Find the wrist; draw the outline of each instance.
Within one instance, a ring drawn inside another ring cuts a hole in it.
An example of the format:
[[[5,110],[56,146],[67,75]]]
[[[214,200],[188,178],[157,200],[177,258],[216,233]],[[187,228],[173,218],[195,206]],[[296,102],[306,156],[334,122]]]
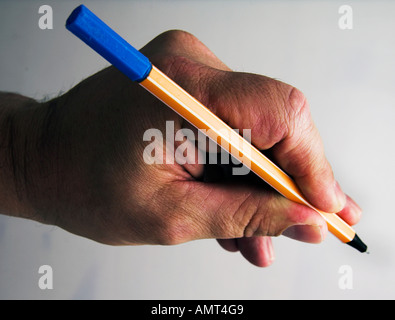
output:
[[[38,161],[38,156],[37,143],[41,125],[40,117],[43,105],[35,100],[17,94],[9,93],[0,93],[0,202],[0,213],[12,216],[27,218],[38,220],[30,203],[29,199],[34,183],[34,177],[33,173]]]

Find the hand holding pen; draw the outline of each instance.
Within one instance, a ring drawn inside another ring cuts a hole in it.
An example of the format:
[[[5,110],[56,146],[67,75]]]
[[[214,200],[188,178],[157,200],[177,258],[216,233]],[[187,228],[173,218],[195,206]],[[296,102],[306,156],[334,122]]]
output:
[[[304,153],[306,148],[312,148],[308,141],[299,136],[295,138],[289,127],[286,134],[280,130],[281,138],[277,143],[277,147],[296,140],[299,145],[291,144],[292,152],[284,151],[289,156],[279,157],[278,162],[289,168],[288,172],[295,172],[290,176],[257,149],[260,142],[255,139],[251,141],[246,139],[199,101],[153,65],[148,58],[134,48],[82,4],[74,10],[66,22],[66,27],[88,45],[104,57],[133,81],[137,82],[187,121],[223,149],[230,154],[286,198],[297,203],[307,206],[317,212],[326,222],[329,230],[340,240],[361,252],[366,252],[367,248],[351,226],[336,214],[340,208],[336,211],[326,211],[318,207],[307,198],[312,190],[302,190],[293,179],[300,180],[310,173],[302,170],[309,170],[310,161],[300,167],[300,163],[296,163],[296,173],[293,153],[300,154]],[[307,106],[307,101],[299,91],[292,87],[286,102],[302,116]],[[344,195],[336,182],[336,191],[332,192],[334,185],[326,190],[322,188],[322,192],[332,193],[332,201],[337,201],[337,205],[344,202]],[[278,120],[269,125],[280,127],[287,124],[283,119]],[[303,129],[310,133],[314,131],[314,125]],[[262,135],[270,135],[270,130]],[[325,158],[321,149],[321,158]],[[328,169],[327,163],[323,170]],[[278,107],[274,103],[274,108]]]
[[[216,238],[224,248],[230,251],[240,251],[246,259],[259,266],[268,266],[273,262],[274,253],[270,237],[282,234],[307,243],[319,243],[326,237],[328,226],[324,218],[307,206],[289,200],[272,189],[256,185],[229,181],[203,182],[204,165],[197,163],[166,165],[146,165],[142,155],[147,142],[143,140],[144,131],[153,127],[164,133],[166,121],[173,121],[176,130],[189,125],[185,120],[115,68],[109,67],[88,78],[64,95],[44,103],[27,101],[31,108],[21,108],[14,129],[20,136],[14,139],[14,160],[27,166],[9,166],[8,171],[17,175],[6,183],[2,178],[2,190],[8,190],[10,203],[2,202],[3,212],[59,226],[75,234],[111,245],[175,244],[202,238]],[[260,75],[232,72],[205,46],[193,36],[181,31],[171,31],[160,35],[140,50],[152,63],[233,128],[252,128],[252,142],[258,148],[270,151],[274,159],[286,172],[294,177],[297,184],[311,204],[326,212],[336,212],[349,226],[357,223],[360,218],[361,210],[353,200],[344,194],[336,183],[330,166],[325,157],[321,140],[312,120],[306,99],[300,91],[282,82]],[[13,97],[9,103],[24,106],[27,102],[21,97]],[[16,180],[19,197],[12,196],[10,187]],[[28,147],[29,161],[25,162],[18,158]]]

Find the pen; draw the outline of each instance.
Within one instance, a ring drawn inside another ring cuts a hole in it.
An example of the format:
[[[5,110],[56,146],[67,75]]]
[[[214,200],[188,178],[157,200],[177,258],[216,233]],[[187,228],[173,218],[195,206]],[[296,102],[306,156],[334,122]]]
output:
[[[70,15],[66,22],[66,28],[112,64],[132,80],[138,83],[202,132],[228,151],[230,145],[235,152],[231,154],[236,158],[286,198],[309,207],[321,215],[327,223],[329,231],[343,242],[362,252],[367,252],[367,247],[361,240],[351,226],[334,213],[326,213],[314,207],[307,201],[294,181],[289,176],[251,144],[203,105],[154,66],[150,62],[148,58],[133,47],[116,33],[85,6],[80,4]]]

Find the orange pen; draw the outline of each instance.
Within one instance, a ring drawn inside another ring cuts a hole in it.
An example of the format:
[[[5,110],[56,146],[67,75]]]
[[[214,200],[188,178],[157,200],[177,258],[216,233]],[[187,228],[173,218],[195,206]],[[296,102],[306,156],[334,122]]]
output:
[[[367,246],[363,243],[354,230],[335,213],[326,213],[312,206],[305,198],[293,180],[283,171],[251,144],[203,105],[163,73],[150,63],[147,58],[117,34],[87,8],[81,5],[72,12],[66,23],[66,28],[115,66],[132,80],[137,82],[143,87],[197,128],[201,130],[210,138],[226,150],[232,149],[232,155],[249,168],[286,198],[309,207],[321,215],[327,223],[329,231],[342,241],[362,252],[367,252]]]

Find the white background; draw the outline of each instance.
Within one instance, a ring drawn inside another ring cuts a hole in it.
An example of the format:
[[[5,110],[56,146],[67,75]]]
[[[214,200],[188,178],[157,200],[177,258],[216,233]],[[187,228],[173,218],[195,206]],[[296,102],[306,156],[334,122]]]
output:
[[[362,254],[340,242],[331,235],[320,245],[305,244],[282,237],[273,239],[276,255],[275,263],[267,269],[257,268],[245,261],[239,253],[227,253],[213,240],[202,240],[172,247],[155,246],[125,247],[106,246],[68,233],[58,228],[0,215],[0,298],[5,299],[377,299],[395,299],[395,241],[394,182],[395,58],[395,2],[389,1],[234,1],[84,1],[87,6],[136,47],[140,48],[158,34],[169,29],[182,29],[193,33],[233,70],[264,74],[294,85],[303,91],[309,100],[314,120],[324,140],[327,155],[344,190],[354,198],[364,210],[363,218],[355,229],[369,246],[370,255]],[[81,1],[3,1],[0,6],[0,90],[17,92],[38,99],[55,96],[68,90],[83,79],[108,65],[105,61],[64,28],[65,19]],[[38,26],[38,8],[44,4],[52,5],[54,15],[54,30],[41,30]],[[351,5],[354,16],[354,30],[340,30],[338,8],[343,4]],[[45,264],[52,266],[54,289],[40,290],[38,268]],[[353,290],[339,289],[340,269],[343,265],[351,266],[353,273]]]

